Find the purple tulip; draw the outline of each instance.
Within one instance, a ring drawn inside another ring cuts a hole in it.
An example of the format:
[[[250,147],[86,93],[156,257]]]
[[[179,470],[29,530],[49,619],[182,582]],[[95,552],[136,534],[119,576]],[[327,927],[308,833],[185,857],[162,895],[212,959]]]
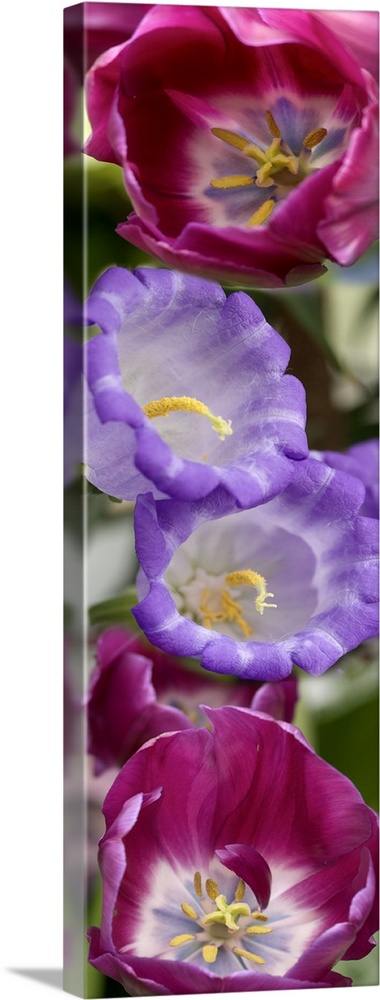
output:
[[[143,16],[147,13],[149,6],[145,4],[102,2],[87,2],[64,8],[65,48],[72,64],[81,76],[103,52],[111,47],[124,43],[133,33]]]
[[[130,500],[153,487],[155,497],[169,496],[183,500],[197,500],[217,490],[240,507],[254,506],[283,490],[293,474],[293,460],[307,456],[304,388],[293,375],[284,374],[291,353],[286,343],[269,325],[252,299],[242,291],[226,297],[219,284],[165,270],[139,269],[133,274],[122,268],[111,268],[98,279],[87,303],[87,322],[98,324],[103,332],[87,343],[86,365],[89,388],[86,438],[88,477],[98,488],[114,496]]]
[[[125,629],[113,627],[106,630],[98,637],[96,654],[97,662],[91,677],[87,703],[87,713],[89,733],[88,752],[95,757],[95,773],[100,774],[108,767],[120,767],[145,742],[162,733],[187,729],[206,724],[207,720],[200,706],[200,701],[216,707],[226,704],[245,707],[264,712],[278,719],[291,722],[297,695],[297,681],[293,679],[270,684],[258,684],[251,681],[241,682],[227,678],[221,683],[220,678],[202,670],[189,669],[178,659],[162,653]]]
[[[377,237],[378,229],[378,92],[363,50],[362,12],[351,13],[349,27],[341,32],[335,21],[307,11],[154,5],[127,42],[102,54],[87,76],[87,102],[92,131],[85,150],[97,159],[120,164],[134,212],[116,228],[120,235],[168,265],[234,284],[269,287],[299,284],[322,274],[326,257],[344,266],[354,263]],[[357,45],[351,45],[357,20]],[[372,66],[377,36],[370,51]]]
[[[187,505],[170,501],[154,501],[150,494],[138,497],[135,516],[136,549],[141,568],[136,584],[141,602],[132,610],[138,623],[152,643],[176,655],[200,657],[203,668],[258,680],[277,680],[290,675],[294,663],[312,675],[321,674],[347,652],[378,632],[377,577],[378,524],[375,519],[356,515],[364,500],[364,485],[359,479],[328,467],[323,461],[308,459],[295,465],[292,484],[278,497],[259,507],[222,516],[224,510],[213,496],[202,502]]]
[[[330,971],[339,959],[359,959],[373,948],[377,917],[376,894],[377,824],[375,815],[349,780],[316,755],[295,727],[240,708],[228,707],[207,711],[213,730],[200,729],[163,736],[144,746],[121,770],[106,798],[103,808],[107,830],[100,843],[99,859],[103,883],[103,907],[101,928],[90,928],[90,963],[119,982],[133,995],[187,994],[352,985],[350,980]]]
[[[317,10],[316,15],[325,22],[331,30],[335,32],[338,36],[353,52],[360,66],[366,69],[377,79],[379,74],[379,15],[377,11],[327,10]]]

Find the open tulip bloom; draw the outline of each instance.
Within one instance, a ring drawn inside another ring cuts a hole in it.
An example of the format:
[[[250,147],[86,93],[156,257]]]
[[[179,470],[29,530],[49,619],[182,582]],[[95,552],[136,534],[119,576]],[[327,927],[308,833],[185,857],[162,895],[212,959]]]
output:
[[[360,480],[311,458],[294,465],[293,482],[276,498],[251,510],[223,515],[223,507],[217,494],[200,503],[186,504],[169,501],[155,501],[151,495],[142,495],[137,500],[135,518],[136,549],[141,568],[136,584],[140,602],[133,610],[136,620],[152,643],[175,654],[201,658],[202,667],[251,679],[274,680],[290,675],[293,663],[314,675],[321,674],[342,656],[378,631],[377,578],[378,520],[356,515],[364,500],[365,488]]]
[[[376,64],[376,14],[371,26],[375,45],[365,53],[360,11],[349,14],[339,38],[339,22],[305,11],[157,5],[146,13],[131,39],[102,54],[87,75],[87,105],[93,131],[85,150],[95,158],[120,164],[134,211],[117,229],[120,235],[170,266],[244,285],[274,287],[297,284],[323,274],[326,257],[346,266],[354,263],[377,237],[378,157],[378,86],[364,64],[366,54],[371,68]],[[355,19],[359,22],[358,49],[355,45]]]
[[[88,300],[85,314],[88,324],[97,323],[103,331],[86,344],[86,373],[89,387],[86,438],[87,478],[101,490],[119,498],[135,500],[138,494],[152,489],[155,497],[168,496],[187,501],[201,499],[219,488],[220,493],[240,507],[251,507],[277,494],[287,485],[293,473],[293,462],[306,457],[304,388],[293,375],[284,374],[290,355],[289,346],[268,323],[252,299],[244,292],[234,293],[227,298],[218,284],[164,270],[139,269],[133,274],[122,268],[111,268],[98,279]]]
[[[130,995],[145,995],[232,992],[326,986],[349,986],[352,981],[330,970],[341,958],[357,959],[371,951],[377,918],[375,871],[377,835],[377,820],[350,781],[318,757],[295,727],[240,708],[228,707],[207,711],[213,730],[200,729],[165,735],[145,745],[122,769],[104,801],[106,832],[101,841],[99,857],[103,884],[102,928],[89,928],[91,964],[121,982]]]

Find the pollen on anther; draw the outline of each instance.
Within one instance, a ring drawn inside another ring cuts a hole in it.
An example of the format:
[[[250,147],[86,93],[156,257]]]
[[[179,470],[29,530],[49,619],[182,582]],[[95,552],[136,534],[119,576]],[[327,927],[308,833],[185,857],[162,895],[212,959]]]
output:
[[[251,915],[254,919],[259,920],[265,922],[268,920],[268,916],[264,914],[260,911],[251,911]]]
[[[310,131],[304,139],[303,142],[304,148],[311,149],[318,145],[327,135],[327,129],[323,127]]]
[[[249,228],[257,225],[261,225],[267,221],[271,214],[275,205],[275,201],[273,199],[269,199],[261,204],[260,208],[255,211],[249,220],[247,224]]]
[[[201,873],[197,870],[194,875],[193,883],[196,894],[201,900],[202,898],[202,890]]]
[[[178,947],[188,942],[195,940],[195,935],[188,934],[176,935],[169,943],[171,947]]]
[[[219,889],[217,884],[215,880],[208,878],[205,883],[206,889],[207,894],[211,900],[215,901],[219,893]]]
[[[181,908],[184,914],[190,918],[191,919],[196,920],[198,916],[196,912],[192,906],[186,903],[181,903]]]
[[[237,886],[235,893],[235,898],[237,901],[241,901],[244,897],[245,891],[245,882],[241,879],[240,879]]]
[[[268,927],[264,926],[259,926],[251,925],[245,929],[245,933],[249,935],[263,935],[272,932],[273,928]]]
[[[216,137],[238,149],[243,151],[248,144],[249,146],[249,140],[243,137],[237,133],[227,130],[215,127],[211,129],[212,134]]]
[[[210,180],[211,186],[217,189],[227,190],[242,187],[250,186],[254,184],[254,178],[246,175],[231,175],[229,176],[221,177]]]
[[[213,945],[205,945],[202,949],[202,954],[205,961],[210,964],[215,962],[217,956],[218,948]]]
[[[274,138],[281,138],[281,133],[279,128],[275,120],[273,115],[270,110],[266,110],[266,118],[269,130],[271,134]]]
[[[234,948],[234,953],[238,956],[245,958],[258,964],[265,964],[265,960],[261,957],[254,954],[244,949],[240,948]]]

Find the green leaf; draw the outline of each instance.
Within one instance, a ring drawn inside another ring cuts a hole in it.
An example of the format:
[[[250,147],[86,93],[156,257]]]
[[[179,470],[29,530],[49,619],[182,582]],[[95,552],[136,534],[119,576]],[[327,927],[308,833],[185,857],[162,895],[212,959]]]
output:
[[[131,621],[136,631],[136,624],[135,620],[131,614],[131,608],[136,604],[138,599],[135,587],[130,587],[118,596],[91,606],[89,610],[89,619],[91,625],[99,625],[103,626],[108,625],[117,624],[128,625]]]
[[[84,948],[85,956],[84,979],[84,994],[87,1000],[96,1000],[105,996],[105,989],[106,977],[91,965],[88,961],[88,956],[89,944],[86,937]],[[87,916],[87,927],[96,926],[100,927],[101,919],[101,911],[102,889],[100,875],[96,879],[96,883],[88,903]]]

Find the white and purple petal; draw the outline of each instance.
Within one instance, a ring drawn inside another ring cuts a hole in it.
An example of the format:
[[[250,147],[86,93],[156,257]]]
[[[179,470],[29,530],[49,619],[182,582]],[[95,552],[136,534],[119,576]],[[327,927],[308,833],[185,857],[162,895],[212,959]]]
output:
[[[138,498],[135,515],[136,548],[141,567],[137,582],[140,603],[133,609],[136,620],[152,643],[169,652],[198,657],[205,668],[256,680],[279,680],[290,675],[294,663],[315,676],[325,671],[345,653],[378,632],[377,581],[378,532],[376,519],[356,515],[364,499],[364,485],[357,477],[332,469],[319,460],[311,459],[296,464],[292,483],[280,496],[257,508],[223,516],[223,499],[217,491],[201,504],[183,504],[172,501],[155,501],[147,494]],[[249,569],[261,575],[276,604],[256,613],[251,586],[237,588],[234,613],[223,612],[223,596],[228,588],[228,574]],[[205,609],[211,595],[214,602],[210,617]]]
[[[87,303],[87,323],[97,323],[104,331],[86,344],[86,373],[88,382],[86,438],[88,477],[98,488],[114,496],[130,500],[153,487],[155,497],[169,496],[183,500],[198,500],[219,488],[240,507],[253,506],[283,490],[291,478],[294,460],[303,459],[307,455],[304,389],[295,377],[284,373],[291,354],[285,342],[269,325],[254,302],[246,293],[233,293],[228,299],[218,285],[163,270],[141,269],[133,275],[121,268],[112,268],[97,281]],[[153,401],[174,398],[200,401],[217,417],[232,422],[232,433],[225,437],[215,431],[211,421],[194,407],[149,418],[143,408]]]

